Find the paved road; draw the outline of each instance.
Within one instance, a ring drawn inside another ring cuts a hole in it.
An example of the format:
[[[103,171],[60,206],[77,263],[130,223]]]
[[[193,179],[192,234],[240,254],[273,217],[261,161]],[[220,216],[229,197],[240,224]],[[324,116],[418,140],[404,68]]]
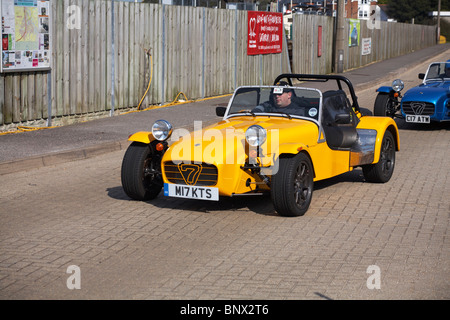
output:
[[[120,167],[124,149],[77,161],[67,162],[2,175],[0,189],[1,216],[0,235],[0,299],[450,299],[450,240],[449,236],[450,188],[450,133],[448,125],[407,125],[400,120],[401,151],[397,155],[397,163],[393,178],[386,184],[372,184],[364,182],[361,171],[357,170],[316,184],[312,204],[305,216],[297,218],[283,218],[276,214],[269,198],[225,199],[218,203],[159,197],[153,202],[130,201],[123,192],[120,181]],[[80,269],[81,288],[69,290],[66,281],[77,273],[66,273],[71,264]],[[375,91],[371,88],[358,91],[361,106],[373,106]],[[417,82],[417,70],[412,68],[400,74],[408,86]],[[427,60],[416,69],[422,71]],[[449,56],[448,50],[437,59]]]

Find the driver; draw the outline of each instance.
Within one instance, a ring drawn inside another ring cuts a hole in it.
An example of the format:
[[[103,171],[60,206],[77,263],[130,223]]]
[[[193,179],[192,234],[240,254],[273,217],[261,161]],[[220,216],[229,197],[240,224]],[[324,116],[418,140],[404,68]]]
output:
[[[447,60],[447,62],[445,66],[445,75],[444,73],[445,78],[450,78],[450,64]]]
[[[285,87],[287,88],[275,88],[273,91],[273,101],[267,101],[262,104],[255,107],[251,112],[280,112],[297,115],[305,116],[304,109],[299,106],[295,101],[296,97],[294,93],[294,89],[292,89]],[[288,82],[281,81],[276,85],[283,86],[288,86]]]
[[[442,72],[437,76],[440,78],[450,78],[450,60],[447,60],[445,64],[445,66],[443,72]],[[431,78],[430,76],[429,78]],[[431,71],[431,68],[430,69]]]

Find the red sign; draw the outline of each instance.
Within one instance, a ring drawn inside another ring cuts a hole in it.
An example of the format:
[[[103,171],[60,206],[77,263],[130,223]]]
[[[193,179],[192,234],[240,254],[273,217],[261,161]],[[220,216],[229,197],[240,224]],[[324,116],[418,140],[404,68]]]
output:
[[[322,26],[318,26],[318,57],[321,57],[322,53]]]
[[[278,53],[282,53],[283,21],[283,17],[282,13],[270,12],[248,11],[248,33],[247,54],[252,55]]]

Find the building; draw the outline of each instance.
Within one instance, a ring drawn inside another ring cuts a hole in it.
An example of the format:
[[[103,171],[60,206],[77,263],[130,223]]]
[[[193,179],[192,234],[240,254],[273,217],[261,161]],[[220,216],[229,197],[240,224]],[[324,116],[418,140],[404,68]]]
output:
[[[293,13],[316,14],[325,14],[331,16],[336,16],[336,13],[338,5],[337,0],[281,0],[279,11],[286,13],[295,12]],[[371,6],[376,6],[378,2],[377,0],[345,0],[345,9],[344,16],[345,18],[360,19],[369,19],[371,12]]]
[[[345,0],[345,8],[344,17],[354,19],[361,19],[368,20],[370,16],[372,11],[371,6],[376,6],[378,2],[377,0]],[[337,5],[338,7],[337,0],[329,0],[327,6],[328,10],[333,13],[331,14],[336,17]]]
[[[440,11],[440,19],[441,19],[449,23],[450,23],[450,11]],[[428,13],[429,16],[435,18],[433,19],[437,19],[438,13],[438,11],[433,11]]]

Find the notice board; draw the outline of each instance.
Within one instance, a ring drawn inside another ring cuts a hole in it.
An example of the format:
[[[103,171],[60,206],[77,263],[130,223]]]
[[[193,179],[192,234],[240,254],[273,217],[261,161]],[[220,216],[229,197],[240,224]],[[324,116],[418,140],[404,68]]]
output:
[[[284,32],[283,25],[283,17],[282,13],[270,12],[248,11],[248,27],[247,50],[247,55],[269,54],[274,53],[282,53],[283,33]]]
[[[1,27],[1,57],[0,72],[9,72],[32,71],[49,70],[51,66],[50,8],[50,0],[1,0],[0,5]]]

